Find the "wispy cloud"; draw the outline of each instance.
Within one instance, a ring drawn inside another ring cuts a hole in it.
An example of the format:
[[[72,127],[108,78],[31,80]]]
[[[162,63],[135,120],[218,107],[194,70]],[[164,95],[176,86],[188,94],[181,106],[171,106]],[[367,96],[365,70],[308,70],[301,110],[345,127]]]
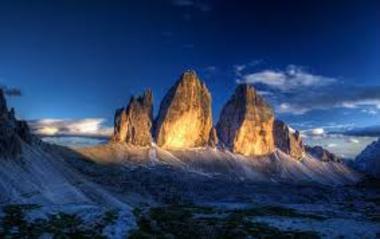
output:
[[[277,89],[283,92],[296,91],[300,90],[300,88],[304,88],[317,87],[327,85],[337,81],[337,79],[329,77],[318,75],[312,74],[306,71],[302,67],[290,65],[284,71],[266,70],[258,72],[245,74],[240,76],[237,83],[245,83],[256,84],[260,83],[265,85],[271,88]],[[244,69],[244,66],[239,66],[238,70],[239,69]]]
[[[326,125],[326,126],[315,128],[311,128],[306,130],[302,130],[301,133],[305,144],[314,146],[315,145],[319,145],[326,148],[330,151],[341,157],[354,159],[366,146],[376,139],[374,136],[369,134],[357,135],[345,134],[351,131],[344,130],[340,132],[336,131],[337,127],[347,128],[349,125]]]
[[[313,90],[303,90],[295,92],[292,94],[284,96],[279,95],[276,100],[280,101],[276,108],[279,113],[304,114],[313,110],[329,110],[333,108],[339,108],[353,110],[359,110],[359,112],[372,115],[376,115],[380,110],[380,86],[358,86],[339,84],[333,84],[328,87],[323,87]]]
[[[305,130],[301,132],[303,135],[307,137],[308,136],[323,136],[327,134],[324,128],[312,128],[314,129]]]
[[[247,68],[247,64],[233,66],[237,83],[246,83],[253,84],[259,92],[269,92],[272,94],[266,94],[278,113],[286,113],[296,115],[302,115],[314,110],[329,110],[332,108],[339,108],[351,110],[358,110],[358,112],[375,115],[380,111],[380,85],[363,86],[349,85],[338,78],[311,73],[302,67],[290,65],[284,70],[273,70],[269,69],[253,72]]]
[[[308,145],[319,145],[326,148],[333,153],[341,157],[354,159],[367,145],[373,142],[377,138],[371,137],[367,137],[349,136],[341,134],[326,134],[322,136],[308,137],[304,138],[304,142]]]
[[[105,119],[100,118],[87,118],[83,119],[47,119],[33,120],[28,122],[32,130],[35,134],[47,136],[77,136],[100,137],[107,137],[111,135],[113,130],[112,128],[104,126]]]

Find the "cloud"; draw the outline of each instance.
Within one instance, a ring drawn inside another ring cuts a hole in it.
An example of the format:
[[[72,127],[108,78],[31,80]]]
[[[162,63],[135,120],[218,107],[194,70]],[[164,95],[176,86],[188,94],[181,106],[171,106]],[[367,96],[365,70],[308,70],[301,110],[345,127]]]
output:
[[[357,99],[359,100],[347,101],[342,102],[342,106],[346,108],[357,108],[361,106],[374,106],[378,109],[380,109],[380,99]]]
[[[366,137],[348,136],[340,134],[327,134],[322,137],[309,137],[304,139],[305,144],[313,146],[318,145],[328,148],[328,150],[337,155],[341,157],[354,159],[367,145],[373,142],[377,138],[373,137]]]
[[[237,79],[237,81],[239,81],[241,77],[245,74],[245,70],[246,71],[253,68],[254,67],[259,65],[263,63],[265,61],[261,60],[253,60],[245,64],[237,64],[233,66],[235,75],[236,75]]]
[[[305,144],[310,146],[319,145],[326,148],[333,153],[341,157],[354,159],[366,146],[376,139],[376,137],[370,136],[366,136],[346,135],[344,130],[340,132],[336,131],[331,131],[336,128],[332,125],[328,126],[327,124],[326,126],[315,128],[313,128],[301,131],[301,135],[303,136],[303,140]],[[342,125],[343,130],[348,125]]]
[[[377,115],[378,113],[378,111],[374,109],[370,109],[372,108],[368,109],[362,109],[361,112],[371,115]]]
[[[280,105],[276,107],[277,112],[282,113],[290,113],[296,115],[300,115],[304,114],[310,110],[309,108],[305,108],[301,106],[291,104],[287,103],[281,103]]]
[[[317,136],[321,135],[324,135],[325,134],[325,130],[322,128],[314,128],[316,129],[312,129],[311,132],[313,135],[319,135]]]
[[[109,127],[105,127],[104,124],[105,120],[101,118],[87,118],[78,120],[68,119],[49,119],[33,120],[28,122],[33,132],[38,135],[49,136],[77,136],[100,137],[109,137],[112,133],[113,129]]]
[[[349,137],[348,142],[357,144],[360,143],[360,140],[359,140],[355,138],[350,138]]]
[[[263,84],[271,88],[279,90],[283,92],[288,92],[297,91],[303,88],[308,88],[312,87],[328,85],[332,83],[337,81],[337,79],[309,73],[299,66],[289,65],[284,71],[266,70],[254,73],[240,75],[239,79],[237,81],[238,83]],[[239,70],[244,70],[243,65],[236,69]]]
[[[350,85],[335,77],[326,76],[311,73],[300,66],[290,65],[283,70],[273,70],[269,69],[253,72],[248,64],[234,65],[234,71],[237,83],[244,83],[253,84],[259,92],[266,92],[266,97],[275,108],[276,112],[297,115],[302,115],[314,110],[330,110],[333,108],[338,108],[352,110],[359,110],[359,112],[374,115],[380,112],[380,85],[370,85],[366,86]]]
[[[306,138],[309,137],[317,137],[326,136],[327,134],[327,133],[324,128],[312,128],[314,129],[310,129],[301,131],[302,136]]]
[[[279,95],[278,94],[276,100],[281,102],[277,104],[276,110],[277,109],[279,113],[304,114],[313,110],[329,110],[333,108],[337,108],[353,110],[359,110],[364,113],[374,115],[380,110],[380,86],[362,86],[348,85],[337,83],[329,86],[321,87],[317,89],[301,90],[285,96]]]

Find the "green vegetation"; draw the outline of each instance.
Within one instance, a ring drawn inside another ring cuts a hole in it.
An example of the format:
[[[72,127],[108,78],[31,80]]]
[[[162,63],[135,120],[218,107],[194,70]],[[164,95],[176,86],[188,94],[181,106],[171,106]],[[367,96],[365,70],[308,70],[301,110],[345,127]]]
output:
[[[54,238],[85,238],[98,239],[105,238],[102,234],[103,229],[108,225],[115,223],[118,217],[118,212],[114,210],[110,210],[105,212],[102,218],[90,224],[83,221],[79,216],[65,213],[61,213],[48,215],[46,219],[37,219],[31,222],[27,221],[25,216],[28,211],[39,208],[39,206],[37,205],[26,204],[28,205],[9,205],[3,208],[3,215],[0,219],[0,238],[8,239],[19,238],[39,238],[43,235],[50,235]]]
[[[206,207],[184,206],[179,206],[174,205],[170,206],[149,209],[139,214],[138,223],[139,229],[133,232],[130,238],[134,239],[147,238],[175,238],[188,239],[192,238],[203,239],[214,239],[218,238],[222,239],[257,238],[319,238],[318,234],[313,232],[290,231],[292,230],[283,231],[265,224],[253,222],[252,217],[256,216],[271,215],[290,217],[311,217],[314,219],[312,215],[307,215],[301,214],[291,209],[272,207],[256,208],[244,210],[220,210]]]
[[[276,216],[294,218],[307,218],[317,220],[323,220],[327,219],[325,217],[313,214],[309,214],[301,213],[294,209],[272,206],[265,206],[263,207],[258,207],[247,209],[240,210],[236,210],[232,213],[235,215],[246,216],[252,216],[250,217],[259,216]]]

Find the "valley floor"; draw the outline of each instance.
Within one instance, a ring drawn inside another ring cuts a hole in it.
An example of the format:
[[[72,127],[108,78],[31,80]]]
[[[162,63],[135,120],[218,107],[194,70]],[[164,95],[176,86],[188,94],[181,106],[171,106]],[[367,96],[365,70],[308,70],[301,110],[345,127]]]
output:
[[[269,180],[260,180],[261,176],[255,171],[250,171],[244,159],[238,158],[228,159],[228,163],[217,158],[218,154],[211,156],[217,160],[210,163],[202,151],[193,152],[200,160],[188,161],[185,165],[181,160],[189,155],[182,152],[165,152],[146,149],[142,153],[125,148],[129,152],[123,153],[123,148],[115,150],[111,147],[75,150],[54,146],[44,146],[43,152],[37,152],[33,149],[27,149],[30,154],[36,157],[24,158],[21,165],[3,162],[2,178],[0,188],[4,194],[0,195],[0,238],[182,238],[355,238],[380,238],[380,195],[379,182],[367,181],[357,184],[340,184],[341,180],[353,180],[358,176],[341,165],[314,164],[322,172],[331,172],[324,184],[304,179],[315,179],[307,175],[318,175],[318,171],[309,171],[299,162],[289,165],[299,167],[296,171],[282,170],[284,178],[294,179],[287,182],[274,177]],[[36,171],[42,167],[53,172],[49,177],[55,181],[51,185],[45,182],[44,172]],[[277,169],[287,165],[278,163],[274,169],[261,168],[266,176],[278,173]],[[24,180],[34,187],[27,187],[17,180],[22,175]],[[255,169],[266,165],[267,159],[262,159],[263,164],[254,165]],[[251,178],[238,176],[244,170]],[[336,184],[326,184],[338,179]],[[280,162],[276,158],[269,162]],[[49,156],[42,157],[47,151]],[[37,163],[39,167],[31,167]],[[239,163],[244,162],[244,168]],[[225,172],[239,172],[238,174]]]
[[[46,205],[30,204],[4,205],[0,214],[0,238],[127,238],[161,238],[315,238],[379,238],[380,233],[379,196],[379,189],[372,184],[364,184],[355,187],[333,188],[310,186],[294,186],[262,185],[258,184],[244,187],[247,191],[212,188],[207,195],[193,196],[193,200],[189,200],[187,195],[195,192],[181,192],[174,198],[168,191],[161,194],[157,193],[157,199],[150,202],[140,202],[136,200],[132,216],[128,210],[116,209],[91,205],[63,205],[56,207]]]

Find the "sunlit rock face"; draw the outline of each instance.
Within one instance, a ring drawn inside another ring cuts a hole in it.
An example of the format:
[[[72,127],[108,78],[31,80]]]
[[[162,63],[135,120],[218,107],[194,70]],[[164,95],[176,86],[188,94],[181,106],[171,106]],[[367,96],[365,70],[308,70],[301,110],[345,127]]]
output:
[[[266,155],[272,153],[274,149],[273,129],[274,115],[272,108],[266,103],[262,97],[258,95],[252,85],[240,84],[236,89],[233,95],[223,108],[221,114],[220,119],[216,127],[219,139],[223,144],[231,148],[233,152],[248,156],[255,156]]]
[[[15,114],[14,109],[8,110],[6,100],[4,96],[3,90],[0,89],[0,158],[12,158],[18,156],[22,151],[22,142],[28,143],[32,143],[32,136],[29,129],[28,124],[24,121],[18,120],[15,118]]]
[[[296,159],[300,159],[304,156],[305,150],[300,133],[297,131],[292,132],[289,128],[284,122],[279,120],[275,120],[274,125],[273,135],[275,144],[276,147],[292,157]]]
[[[159,114],[156,121],[155,134],[156,142],[158,146],[168,149],[190,148],[207,146],[209,142],[210,132],[212,125],[211,96],[205,84],[199,80],[197,74],[193,71],[186,71],[168,92],[161,103]]]
[[[151,134],[153,118],[153,98],[151,90],[147,90],[142,96],[137,97],[132,97],[127,107],[117,110],[115,114],[114,133],[112,141],[120,143],[126,143],[138,146],[146,146],[151,144],[152,140],[152,134]]]
[[[320,146],[312,146],[314,147],[309,146],[305,146],[305,149],[307,153],[308,153],[314,157],[322,161],[329,162],[341,162],[341,159],[334,154],[332,153]]]

